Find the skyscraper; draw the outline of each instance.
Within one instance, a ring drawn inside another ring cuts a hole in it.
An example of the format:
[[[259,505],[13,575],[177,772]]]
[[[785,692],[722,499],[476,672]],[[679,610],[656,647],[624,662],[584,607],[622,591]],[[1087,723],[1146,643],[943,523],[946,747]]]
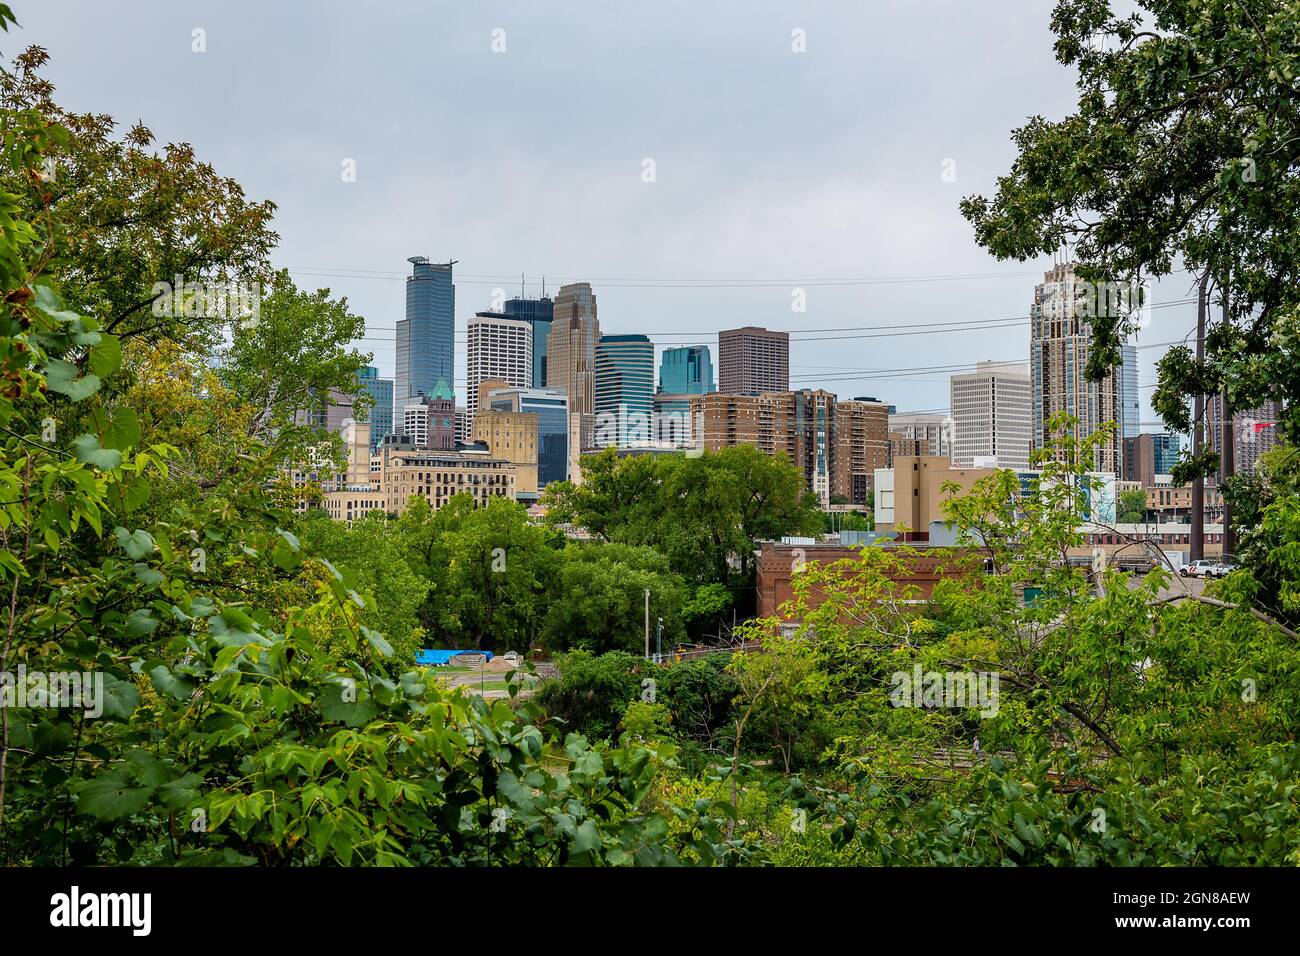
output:
[[[1030,386],[1028,368],[1022,363],[1002,363],[983,361],[977,363],[975,372],[955,374],[950,377],[950,409],[953,421],[953,464],[959,468],[974,468],[977,459],[994,461],[997,468],[1028,469],[1031,440]]]
[[[370,447],[373,452],[382,441],[384,437],[393,433],[394,393],[394,383],[392,379],[380,378],[377,367],[367,366],[358,373],[358,386],[368,392],[374,403],[369,413],[370,429]]]
[[[507,300],[504,305],[504,314],[512,318],[528,322],[532,329],[532,387],[541,387],[546,385],[547,356],[549,333],[554,315],[554,303],[552,299],[544,296],[538,299],[518,297]]]
[[[661,355],[658,392],[676,395],[705,394],[715,391],[713,371],[709,348],[705,346],[687,346],[665,349]]]
[[[567,397],[570,428],[568,447],[570,480],[580,481],[579,461],[582,448],[590,447],[594,436],[595,372],[595,353],[600,334],[596,298],[589,283],[581,282],[562,286],[554,301],[554,317],[549,334],[547,352],[547,387],[563,388]]]
[[[1224,413],[1222,395],[1217,393],[1208,397],[1205,406],[1207,447],[1220,454],[1222,463],[1222,444],[1225,433],[1234,436],[1234,473],[1253,473],[1260,455],[1274,447],[1277,442],[1276,433],[1281,410],[1280,403],[1270,398],[1256,408],[1235,411],[1228,422]]]
[[[1053,440],[1047,423],[1053,415],[1064,411],[1076,419],[1074,437],[1081,441],[1097,432],[1105,422],[1115,422],[1118,428],[1124,427],[1122,371],[1115,368],[1099,382],[1090,381],[1084,376],[1091,345],[1091,323],[1078,305],[1085,291],[1071,263],[1060,263],[1044,274],[1044,282],[1036,287],[1030,314],[1030,365],[1033,444],[1035,448],[1047,446]],[[1110,440],[1097,449],[1087,466],[1089,470],[1119,474],[1122,470],[1121,434],[1117,430]]]
[[[625,447],[648,444],[651,440],[654,381],[654,346],[646,335],[638,334],[602,335],[596,349],[595,371],[595,447]]]
[[[719,390],[726,394],[755,395],[770,391],[785,391],[789,389],[789,333],[756,327],[743,328],[719,331]]]
[[[431,395],[438,382],[452,383],[454,379],[454,325],[455,291],[452,279],[453,262],[433,264],[424,256],[413,256],[408,260],[414,267],[406,282],[405,318],[396,323],[396,375],[394,385],[394,403],[396,410],[404,407],[408,400],[420,394]]]
[[[658,388],[653,397],[655,423],[653,440],[672,447],[681,447],[695,444],[694,431],[690,418],[690,395],[710,394],[716,390],[710,353],[708,346],[688,346],[665,349],[661,356]]]
[[[533,386],[533,328],[528,322],[511,318],[502,313],[479,312],[468,323],[467,354],[466,408],[472,420],[478,408],[479,401],[478,394],[480,383],[489,380],[500,380],[513,387],[529,388]]]
[[[1134,437],[1141,432],[1141,399],[1139,387],[1137,352],[1135,344],[1122,344],[1121,349],[1122,365],[1120,371],[1121,400],[1122,418],[1120,422],[1120,438]]]

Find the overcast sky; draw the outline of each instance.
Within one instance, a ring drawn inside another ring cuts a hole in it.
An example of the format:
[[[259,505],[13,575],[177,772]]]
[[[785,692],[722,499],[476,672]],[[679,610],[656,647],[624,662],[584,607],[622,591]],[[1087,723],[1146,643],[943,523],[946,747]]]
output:
[[[125,125],[140,118],[162,142],[189,141],[218,171],[277,204],[275,265],[292,269],[300,285],[327,286],[367,320],[367,349],[384,375],[393,374],[393,327],[403,314],[408,256],[457,260],[458,394],[463,402],[465,320],[492,303],[494,289],[517,295],[522,272],[530,295],[577,278],[594,284],[603,332],[647,332],[658,346],[703,342],[716,348],[716,330],[746,324],[790,330],[792,384],[881,398],[903,410],[947,408],[948,372],[883,377],[879,371],[1027,359],[1028,322],[973,331],[885,335],[887,326],[1024,316],[1047,262],[999,263],[977,246],[957,207],[961,196],[990,192],[1015,155],[1009,133],[1033,113],[1060,118],[1074,105],[1073,75],[1052,59],[1049,0],[845,0],[841,2],[438,2],[280,2],[10,0],[22,28],[0,39],[7,57],[33,42],[52,54],[47,71],[65,108],[110,113]],[[1138,344],[1180,340],[1195,322],[1194,307],[1157,308]],[[1155,303],[1187,297],[1189,281],[1182,276],[1155,289]],[[1151,384],[1160,347],[1141,350],[1141,383]],[[864,327],[869,338],[826,340],[817,330]],[[806,290],[806,312],[791,309],[796,288]],[[1143,421],[1153,419],[1145,387]]]

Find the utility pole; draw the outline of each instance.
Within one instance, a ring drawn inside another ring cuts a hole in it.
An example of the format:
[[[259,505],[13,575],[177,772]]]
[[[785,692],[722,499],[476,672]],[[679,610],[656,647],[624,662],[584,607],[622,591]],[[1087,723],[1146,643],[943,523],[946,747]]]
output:
[[[650,660],[650,589],[646,587],[645,592],[645,659]]]
[[[1204,559],[1204,478],[1199,474],[1193,479],[1191,501],[1190,562]],[[1208,266],[1199,282],[1196,357],[1198,364],[1203,360],[1209,272]],[[1202,431],[1204,426],[1205,396],[1198,392],[1194,400],[1194,415],[1192,441],[1192,458],[1197,458],[1202,452]]]
[[[663,617],[657,618],[656,637],[656,641],[655,664],[662,663],[662,643]]]
[[[1222,532],[1221,561],[1226,563],[1235,559],[1235,533],[1232,522],[1231,504],[1224,492],[1226,485],[1235,473],[1235,449],[1236,431],[1233,411],[1229,404],[1228,394],[1225,387],[1220,394],[1223,421],[1220,425],[1220,446],[1221,450],[1219,492],[1222,499]],[[1225,278],[1221,285],[1222,299],[1222,322],[1225,328],[1230,320],[1229,313],[1228,284]]]

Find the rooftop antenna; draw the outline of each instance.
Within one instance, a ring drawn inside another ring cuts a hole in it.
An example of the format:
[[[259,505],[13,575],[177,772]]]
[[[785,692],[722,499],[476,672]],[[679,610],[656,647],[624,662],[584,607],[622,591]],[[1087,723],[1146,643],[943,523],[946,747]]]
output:
[[[525,278],[523,273],[521,271],[521,293],[520,297],[522,300],[525,296]]]

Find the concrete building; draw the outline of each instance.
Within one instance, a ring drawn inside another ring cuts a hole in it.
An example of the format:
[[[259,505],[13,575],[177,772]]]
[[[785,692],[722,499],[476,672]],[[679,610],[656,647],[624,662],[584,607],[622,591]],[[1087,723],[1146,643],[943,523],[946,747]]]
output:
[[[888,432],[888,405],[873,398],[858,397],[851,400],[839,401],[836,406],[836,434],[835,471],[831,495],[847,504],[864,505],[869,501],[873,486],[875,470],[887,466],[890,459]]]
[[[529,388],[533,386],[533,327],[528,322],[512,318],[502,313],[477,312],[467,325],[467,362],[466,407],[471,423],[479,405],[479,385],[486,381],[500,381],[514,387]]]
[[[871,489],[875,470],[887,464],[889,452],[887,434],[888,406],[869,397],[840,401],[832,392],[806,389],[747,396],[718,392],[690,397],[691,419],[699,433],[695,445],[709,451],[749,443],[767,454],[783,454],[803,472],[808,490],[815,494],[823,507],[828,507],[833,496],[852,504],[864,504]]]
[[[950,377],[950,408],[953,424],[952,462],[959,468],[970,468],[978,461],[993,460],[997,467],[1021,469],[1028,468],[1032,439],[1031,394],[1028,368],[1025,364],[980,361],[973,372],[955,374]]]
[[[743,328],[719,331],[719,355],[718,388],[720,392],[739,395],[758,395],[765,392],[784,392],[790,389],[789,368],[789,333],[757,327]]]
[[[1123,439],[1123,480],[1137,482],[1143,489],[1157,485],[1157,475],[1171,475],[1180,453],[1182,443],[1178,435],[1141,433]]]
[[[652,421],[654,385],[654,347],[648,337],[642,334],[601,335],[596,349],[594,406],[596,419],[592,447],[628,447],[649,446],[652,441]]]
[[[402,404],[399,422],[395,423],[395,437],[398,443],[406,443],[417,447],[451,451],[457,442],[454,398],[446,382],[439,380],[430,394]]]
[[[1080,441],[1098,431],[1105,422],[1115,422],[1118,428],[1110,440],[1097,449],[1092,466],[1095,471],[1117,473],[1122,471],[1121,439],[1125,422],[1123,377],[1121,369],[1114,370],[1099,382],[1088,381],[1085,371],[1091,347],[1091,321],[1078,304],[1085,299],[1085,285],[1076,275],[1072,264],[1062,262],[1045,273],[1043,282],[1036,287],[1030,311],[1030,368],[1033,447],[1040,448],[1050,445],[1053,439],[1046,423],[1057,413],[1066,412],[1076,419],[1074,437]]]
[[[905,440],[922,441],[921,451],[912,454],[952,457],[952,442],[954,423],[950,415],[939,413],[913,412],[896,412],[889,415],[888,430],[900,438],[900,448]],[[916,448],[915,443],[907,447]]]

